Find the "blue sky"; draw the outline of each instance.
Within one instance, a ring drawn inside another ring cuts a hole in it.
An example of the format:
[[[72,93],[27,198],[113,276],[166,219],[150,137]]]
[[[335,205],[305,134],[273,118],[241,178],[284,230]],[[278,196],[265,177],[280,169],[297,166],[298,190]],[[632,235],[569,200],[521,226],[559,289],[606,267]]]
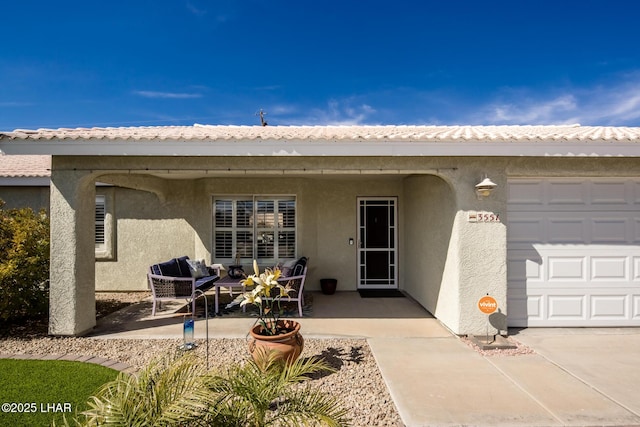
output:
[[[176,0],[46,1],[24,0],[2,2],[3,34],[0,38],[0,130],[68,127],[218,124],[259,125],[258,110],[263,109],[270,125],[388,124],[479,125],[502,124],[563,124],[640,126],[640,2],[632,0],[531,1],[325,0]]]

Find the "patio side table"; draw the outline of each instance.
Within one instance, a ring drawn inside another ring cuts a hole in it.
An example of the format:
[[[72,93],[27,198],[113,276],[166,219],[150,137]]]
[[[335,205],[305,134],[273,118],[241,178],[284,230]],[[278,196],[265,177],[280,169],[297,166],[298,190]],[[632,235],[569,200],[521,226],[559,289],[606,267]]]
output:
[[[219,303],[220,287],[228,287],[230,292],[231,297],[233,294],[233,287],[241,287],[243,294],[246,290],[246,286],[241,283],[241,279],[237,279],[229,277],[230,276],[226,276],[214,282],[215,292],[215,314],[217,315],[219,312]]]

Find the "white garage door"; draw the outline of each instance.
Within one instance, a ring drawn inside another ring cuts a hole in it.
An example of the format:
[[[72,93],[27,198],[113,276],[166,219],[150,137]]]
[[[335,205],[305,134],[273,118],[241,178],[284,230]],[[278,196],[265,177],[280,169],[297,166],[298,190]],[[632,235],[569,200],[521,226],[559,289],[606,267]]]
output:
[[[507,228],[508,248],[508,326],[640,326],[640,179],[566,179],[554,178],[550,179],[509,179],[508,222]]]

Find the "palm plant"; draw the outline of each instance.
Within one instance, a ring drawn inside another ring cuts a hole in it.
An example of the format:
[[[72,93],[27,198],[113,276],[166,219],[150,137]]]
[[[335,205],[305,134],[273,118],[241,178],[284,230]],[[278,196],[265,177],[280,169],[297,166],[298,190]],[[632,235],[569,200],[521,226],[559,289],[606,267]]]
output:
[[[250,360],[244,364],[236,363],[224,369],[207,373],[194,355],[164,356],[152,362],[135,375],[121,373],[116,380],[104,385],[88,402],[90,409],[82,413],[84,418],[74,420],[77,426],[196,426],[238,427],[295,426],[344,426],[348,425],[347,411],[341,407],[335,398],[315,390],[309,382],[303,384],[312,374],[323,371],[336,371],[324,361],[316,358],[299,359],[290,364],[285,364],[276,352],[267,353],[263,351],[256,361]]]
[[[341,407],[337,399],[312,388],[311,383],[302,384],[312,374],[323,371],[335,372],[325,361],[315,358],[299,359],[290,364],[284,363],[276,352],[262,352],[258,358],[243,365],[234,365],[221,375],[209,375],[208,380],[209,387],[218,398],[212,413],[214,421],[211,425],[222,426],[251,426],[255,427],[276,426],[309,426],[318,425],[338,427],[348,425],[347,411]]]
[[[192,425],[202,418],[208,409],[213,397],[204,382],[205,371],[194,357],[186,355],[180,357],[169,355],[151,362],[141,371],[134,375],[122,373],[115,380],[104,385],[88,402],[90,409],[84,412],[85,419],[84,423],[77,423],[88,426],[155,426]]]

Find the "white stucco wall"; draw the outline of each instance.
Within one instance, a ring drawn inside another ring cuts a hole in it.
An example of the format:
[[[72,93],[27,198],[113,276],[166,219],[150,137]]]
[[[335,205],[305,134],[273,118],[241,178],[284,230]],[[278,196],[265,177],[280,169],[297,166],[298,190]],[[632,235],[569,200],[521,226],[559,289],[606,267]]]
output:
[[[195,251],[196,233],[190,221],[195,210],[191,195],[193,185],[172,181],[166,181],[165,192],[162,198],[151,192],[121,188],[117,188],[112,201],[115,205],[114,215],[115,227],[115,258],[111,260],[98,259],[95,265],[96,275],[96,291],[115,291],[148,290],[146,275],[149,265],[183,255],[205,257]]]
[[[402,193],[402,179],[398,177],[389,178],[375,177],[371,178],[214,178],[193,180],[180,180],[179,184],[168,182],[168,186],[195,188],[188,196],[168,193],[163,202],[153,193],[127,189],[116,190],[117,259],[112,261],[97,261],[96,266],[96,289],[100,291],[129,290],[146,290],[146,272],[150,264],[182,255],[205,259],[210,262],[217,262],[212,257],[212,200],[215,195],[263,194],[268,195],[295,195],[297,202],[297,246],[298,256],[306,256],[310,258],[307,286],[309,290],[318,290],[320,278],[331,277],[338,279],[339,290],[356,290],[356,245],[349,245],[349,237],[357,240],[356,205],[358,196],[397,196]]]
[[[310,257],[310,267],[307,285],[309,290],[319,290],[319,280],[325,276],[338,279],[339,290],[356,290],[357,264],[357,247],[348,245],[349,238],[357,239],[357,198],[361,196],[381,196],[398,197],[400,288],[404,289],[455,332],[484,331],[484,318],[473,311],[478,292],[487,292],[476,272],[486,261],[473,255],[469,242],[504,241],[504,232],[498,231],[498,239],[491,237],[496,228],[485,224],[467,225],[467,209],[478,209],[478,202],[472,188],[481,177],[480,164],[472,168],[445,167],[441,169],[442,178],[432,175],[389,174],[354,176],[345,173],[332,176],[252,177],[220,177],[188,179],[171,179],[112,174],[99,178],[104,181],[140,189],[117,189],[116,198],[117,261],[98,262],[96,266],[97,290],[145,290],[147,285],[145,275],[149,264],[185,254],[212,262],[212,235],[211,204],[213,195],[263,194],[268,195],[295,195],[297,199],[298,239],[298,254]],[[504,288],[491,294],[506,296],[505,273],[499,249],[491,249],[497,255],[497,267],[485,273],[500,275],[492,283],[495,288]],[[368,168],[382,165],[379,159],[349,159],[348,166]],[[417,159],[404,159],[395,163],[416,171]],[[455,164],[448,159],[434,162],[435,166]],[[458,195],[456,188],[468,185],[469,190]],[[182,164],[178,159],[167,159],[166,164]],[[308,160],[297,166],[313,167]],[[231,167],[240,159],[226,160]],[[343,159],[332,166],[348,163]],[[422,168],[429,169],[430,164],[422,164]]]
[[[506,310],[506,236],[504,224],[500,222],[490,223],[469,221],[469,212],[500,212],[502,203],[497,190],[487,200],[480,200],[475,196],[474,187],[481,175],[469,166],[464,172],[450,170],[443,173],[443,178],[432,176],[415,176],[405,179],[406,217],[406,229],[411,231],[406,234],[405,257],[409,260],[405,264],[406,280],[404,289],[456,334],[482,334],[486,332],[487,319],[477,308],[476,303],[480,297],[488,293],[498,300],[502,311]]]
[[[456,284],[455,280],[443,281],[444,268],[451,243],[451,236],[455,211],[455,202],[452,188],[441,178],[431,175],[419,175],[406,178],[404,182],[405,206],[405,232],[403,251],[404,264],[403,262],[404,289],[433,314],[437,314],[438,310],[443,311],[444,307],[438,305],[441,292],[452,292],[451,289],[444,290],[443,288],[454,288]]]
[[[506,314],[506,184],[508,176],[637,176],[640,169],[635,159],[571,158],[367,158],[293,158],[270,159],[266,166],[282,165],[283,170],[271,172],[251,168],[246,158],[135,158],[83,157],[82,168],[67,179],[91,177],[123,188],[115,188],[116,258],[94,264],[97,290],[146,290],[145,274],[149,264],[182,255],[211,260],[212,243],[211,202],[214,195],[245,194],[296,195],[298,203],[298,254],[310,257],[308,289],[319,289],[319,278],[331,276],[338,279],[339,290],[356,290],[356,247],[348,244],[349,237],[356,239],[356,197],[398,196],[400,285],[454,332],[460,334],[485,334],[486,318],[476,307],[477,300],[488,292],[497,299],[501,310]],[[93,194],[82,184],[64,183],[60,196],[52,197],[52,208],[58,217],[51,228],[63,233],[79,234],[68,242],[57,242],[66,252],[57,258],[55,280],[59,287],[66,276],[78,283],[92,279],[86,272],[66,272],[69,266],[86,260],[69,251],[75,238],[82,249],[89,239],[80,236],[93,229],[87,222],[93,215],[75,193],[86,195],[93,203]],[[474,189],[485,173],[499,186],[487,200],[477,199]],[[498,213],[501,217],[501,222],[483,223],[469,221],[469,214],[479,212]],[[74,165],[74,158],[63,158],[54,163]],[[219,171],[213,176],[206,176],[211,165]],[[79,208],[82,213],[76,221],[74,210]],[[220,172],[222,165],[228,166],[230,173]],[[63,221],[75,221],[75,226],[63,225]],[[80,284],[79,294],[89,289]],[[316,171],[332,170],[331,175]]]
[[[50,200],[50,190],[48,186],[0,186],[0,199],[6,202],[5,209],[30,207],[30,208],[37,212],[41,209],[49,210]]]

